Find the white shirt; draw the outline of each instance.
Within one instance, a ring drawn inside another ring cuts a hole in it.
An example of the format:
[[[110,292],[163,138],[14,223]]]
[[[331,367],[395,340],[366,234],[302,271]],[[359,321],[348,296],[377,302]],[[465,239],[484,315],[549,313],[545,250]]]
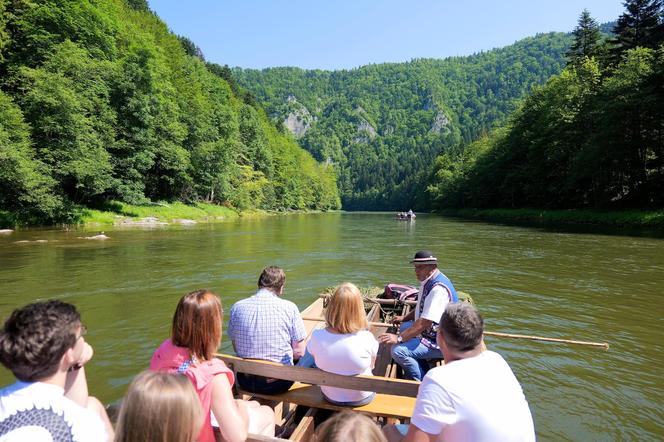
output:
[[[449,295],[446,289],[439,285],[434,286],[425,300],[424,306],[421,316],[420,313],[420,304],[425,284],[440,271],[435,270],[428,278],[421,282],[415,312],[415,321],[421,317],[434,322],[439,323],[442,316],[449,301]]]
[[[521,387],[506,361],[497,353],[490,351],[484,351],[479,356],[455,361],[429,371],[423,380],[419,390],[411,423],[428,434],[439,435],[438,441],[452,442],[463,441],[486,442],[508,442],[535,441],[534,425],[529,408]]]
[[[19,381],[12,385],[0,390],[0,442],[16,442],[20,441],[43,442],[51,442],[57,440],[69,440],[70,435],[73,440],[78,442],[97,441],[104,441],[108,439],[104,425],[100,417],[91,411],[77,404],[64,396],[64,389],[55,385],[38,382],[32,383]]]
[[[323,329],[318,329],[313,332],[310,340],[307,345],[307,349],[314,358],[316,366],[322,370],[341,375],[372,375],[372,360],[376,357],[378,349],[378,342],[370,331],[364,330],[351,334],[336,334]],[[361,391],[325,386],[321,386],[321,390],[326,397],[337,402],[353,402],[362,400],[373,393],[368,391]]]

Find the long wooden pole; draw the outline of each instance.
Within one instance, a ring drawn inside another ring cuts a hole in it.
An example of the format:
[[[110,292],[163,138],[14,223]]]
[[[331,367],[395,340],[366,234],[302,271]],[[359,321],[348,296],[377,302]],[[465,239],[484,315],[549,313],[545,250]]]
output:
[[[503,337],[509,338],[532,340],[538,341],[562,343],[566,344],[583,345],[603,348],[608,351],[610,345],[606,343],[572,340],[559,338],[554,338],[537,336],[505,333],[486,331],[484,333],[485,336]],[[378,322],[369,322],[369,326],[389,328],[394,324],[390,324]],[[310,317],[306,316],[301,318],[304,320],[317,321],[324,321],[324,318],[316,317]]]
[[[573,340],[537,336],[514,334],[495,332],[485,331],[484,335],[488,336],[503,337],[521,339],[535,340],[540,341],[562,343],[570,344],[591,346],[604,348],[605,350],[609,350],[609,343],[605,343]]]

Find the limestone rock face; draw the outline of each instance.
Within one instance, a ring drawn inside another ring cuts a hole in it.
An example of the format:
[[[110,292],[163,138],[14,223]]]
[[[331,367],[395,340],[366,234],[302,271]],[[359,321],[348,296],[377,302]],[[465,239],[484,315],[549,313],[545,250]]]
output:
[[[450,131],[449,126],[450,122],[447,116],[443,112],[439,111],[433,121],[430,129],[430,133],[449,133]]]
[[[283,122],[284,126],[298,139],[303,137],[309,129],[313,121],[315,121],[308,109],[302,104],[297,101],[296,97],[292,95],[288,95],[287,100],[288,113]]]
[[[352,140],[356,143],[367,143],[376,137],[377,133],[375,129],[369,122],[364,119],[362,119],[357,129],[357,136]]]

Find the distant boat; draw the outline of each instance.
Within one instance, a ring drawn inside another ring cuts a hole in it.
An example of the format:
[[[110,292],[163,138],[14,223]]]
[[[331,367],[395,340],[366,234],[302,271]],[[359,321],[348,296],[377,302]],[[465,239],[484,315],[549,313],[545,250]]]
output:
[[[404,221],[410,221],[415,219],[416,218],[416,214],[412,212],[400,212],[395,215],[395,219],[397,220]]]

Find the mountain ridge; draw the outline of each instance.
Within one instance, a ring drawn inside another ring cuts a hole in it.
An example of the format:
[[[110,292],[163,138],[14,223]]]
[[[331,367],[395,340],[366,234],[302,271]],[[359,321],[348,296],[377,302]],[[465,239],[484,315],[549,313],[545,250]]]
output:
[[[313,117],[308,126],[298,137],[298,142],[318,160],[336,164],[343,206],[347,209],[398,209],[402,207],[426,205],[423,189],[431,172],[430,163],[443,151],[457,148],[463,142],[470,142],[504,121],[534,86],[542,84],[550,77],[560,72],[564,66],[564,54],[571,41],[570,35],[563,33],[542,33],[507,46],[466,56],[453,56],[442,59],[420,58],[402,63],[371,64],[348,70],[310,70],[294,67],[275,67],[258,70],[235,68],[231,71],[240,85],[250,91],[265,107],[268,114],[279,126],[292,117],[288,100],[295,101]]]

